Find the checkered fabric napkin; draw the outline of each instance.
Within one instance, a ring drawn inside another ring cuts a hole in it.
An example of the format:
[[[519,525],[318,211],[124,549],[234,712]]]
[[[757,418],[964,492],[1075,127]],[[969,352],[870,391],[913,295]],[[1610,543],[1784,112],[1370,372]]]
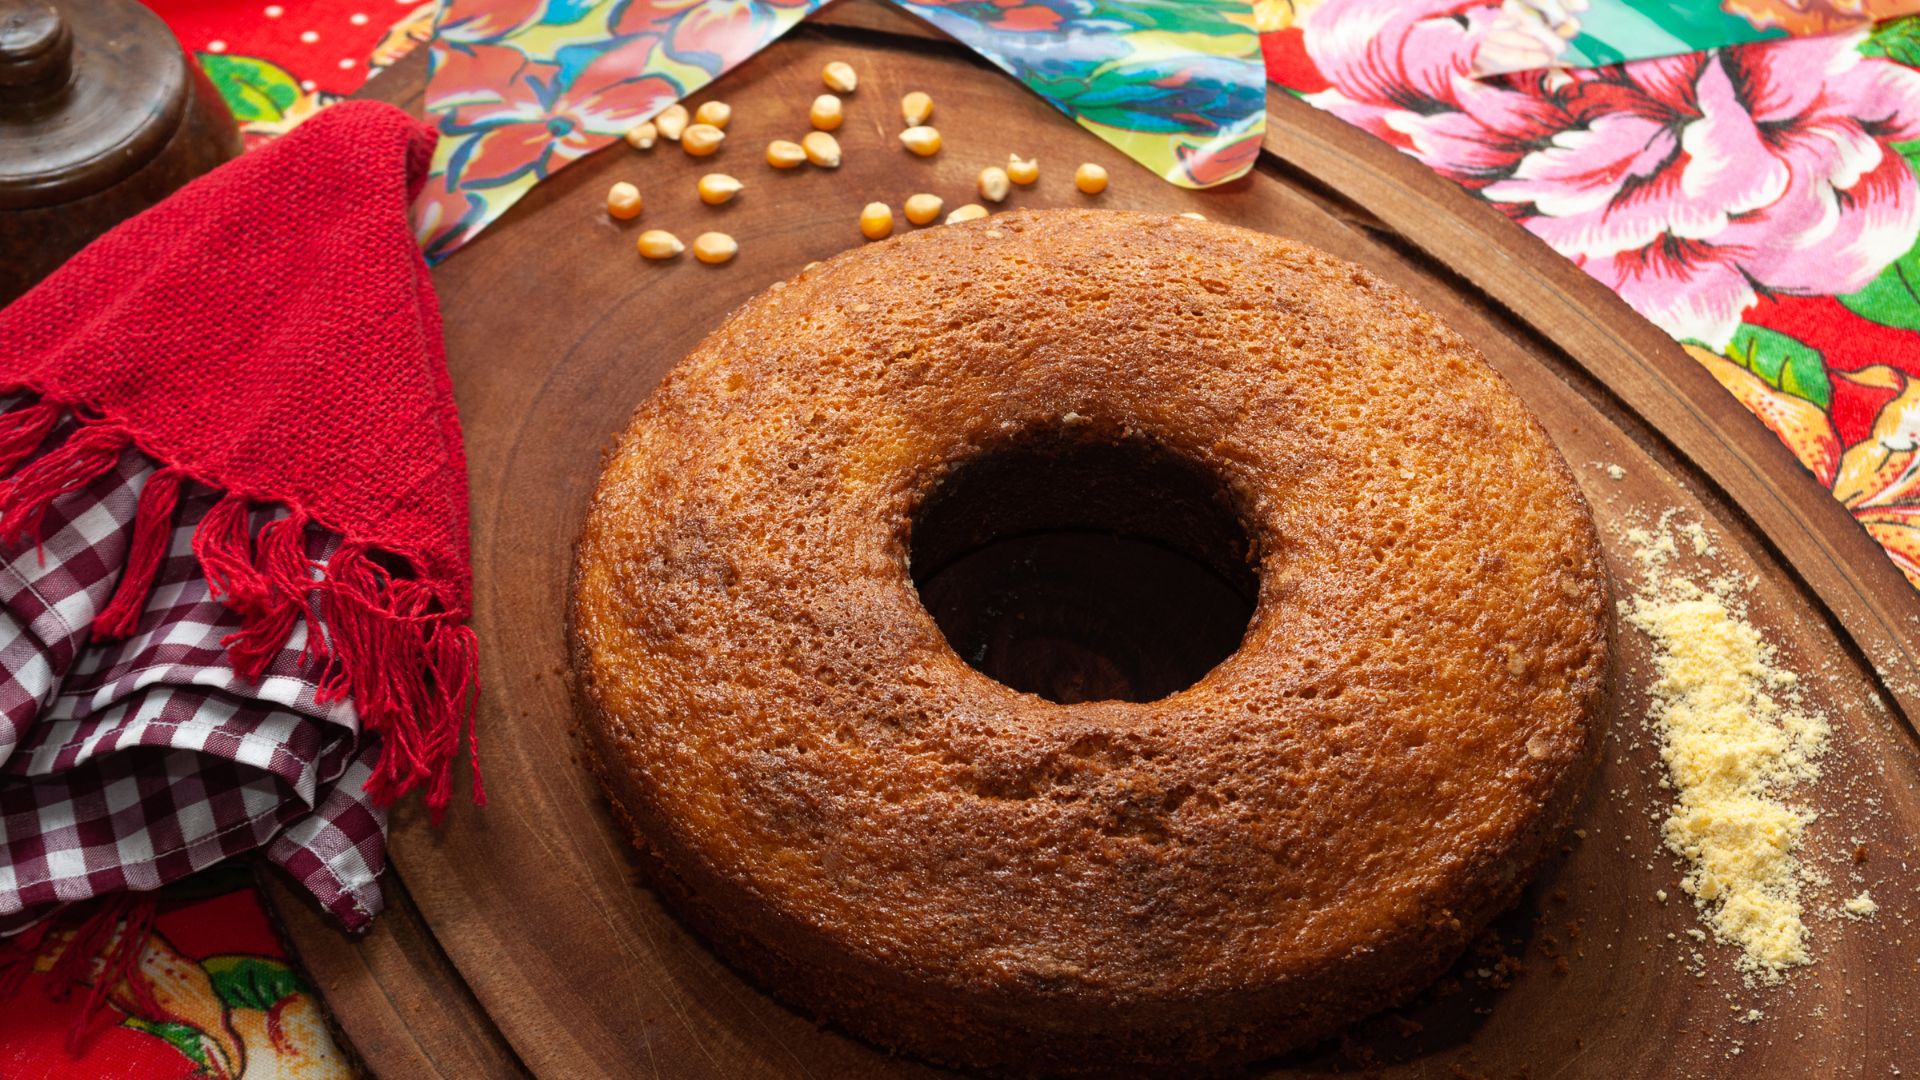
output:
[[[361,929],[380,908],[386,817],[363,790],[376,760],[377,741],[362,738],[351,701],[316,702],[324,664],[305,650],[309,630],[303,619],[260,680],[247,682],[230,666],[220,640],[240,627],[240,618],[212,597],[191,545],[194,528],[218,500],[218,493],[191,486],[182,493],[167,552],[135,634],[122,641],[90,644],[87,628],[113,591],[131,542],[136,501],[156,463],[129,449],[114,469],[53,503],[40,545],[0,546],[0,935],[31,925],[60,905],[119,890],[150,890],[232,856],[263,847],[350,929]],[[324,565],[338,539],[312,527],[306,534],[307,554]],[[252,532],[277,515],[256,509]]]

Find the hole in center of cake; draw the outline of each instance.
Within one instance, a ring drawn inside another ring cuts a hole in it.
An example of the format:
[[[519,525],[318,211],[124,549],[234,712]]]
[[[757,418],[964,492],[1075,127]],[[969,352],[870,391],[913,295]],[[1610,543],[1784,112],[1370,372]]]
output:
[[[1258,592],[1253,545],[1224,485],[1205,468],[1146,441],[1098,442],[1046,436],[999,448],[961,465],[930,493],[913,517],[909,548],[913,580],[922,602],[959,657],[1003,685],[1063,704],[1100,700],[1153,701],[1193,685],[1237,649],[1250,623]]]

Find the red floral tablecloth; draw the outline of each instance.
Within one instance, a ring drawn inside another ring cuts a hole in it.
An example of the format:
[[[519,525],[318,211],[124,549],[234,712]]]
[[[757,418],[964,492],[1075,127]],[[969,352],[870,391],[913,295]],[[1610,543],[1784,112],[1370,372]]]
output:
[[[191,1076],[286,1078],[290,1080],[332,1080],[353,1075],[348,1062],[332,1038],[321,1002],[296,968],[272,926],[246,865],[229,863],[165,889],[151,924],[134,926],[144,956],[136,975],[107,992],[107,1005],[83,1023],[90,987],[57,999],[44,991],[69,942],[58,935],[0,1015],[0,1076],[12,1080],[178,1080]]]
[[[1920,65],[1920,19],[1821,37],[1769,42],[1596,69],[1471,78],[1475,53],[1499,5],[1455,0],[1257,0],[1269,73],[1276,83],[1401,149],[1501,209],[1615,291],[1678,340],[1797,454],[1918,585],[1920,581]],[[0,1013],[0,1077],[238,1075],[340,1076],[348,1072],[313,999],[270,927],[247,871],[223,868],[170,887],[146,938],[145,985],[113,987],[109,1003],[140,993],[97,1019],[78,1059],[65,1052],[82,1000],[54,1002],[30,991]],[[321,0],[276,4],[246,0],[149,0],[207,71],[255,141],[271,138],[360,84],[429,35],[434,4],[402,0]],[[58,937],[26,989],[59,960]]]
[[[168,24],[187,51],[197,59],[240,122],[250,145],[281,134],[325,105],[354,93],[370,77],[431,37],[435,0],[282,0],[145,0]]]

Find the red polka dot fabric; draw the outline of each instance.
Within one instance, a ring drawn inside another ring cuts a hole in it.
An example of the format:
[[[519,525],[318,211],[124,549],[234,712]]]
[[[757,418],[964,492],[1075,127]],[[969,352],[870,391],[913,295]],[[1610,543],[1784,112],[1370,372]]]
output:
[[[430,0],[285,0],[279,4],[257,0],[146,0],[206,72],[240,122],[250,145],[281,134],[322,106],[358,91],[372,72],[391,63],[430,36],[435,4]]]

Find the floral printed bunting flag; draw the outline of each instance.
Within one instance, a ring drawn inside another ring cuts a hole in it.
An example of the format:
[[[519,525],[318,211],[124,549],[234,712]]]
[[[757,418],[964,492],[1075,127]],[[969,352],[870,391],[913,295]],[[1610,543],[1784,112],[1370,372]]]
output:
[[[608,145],[667,106],[694,93],[786,32],[826,0],[597,0],[448,0],[441,12],[431,49],[426,108],[438,117],[441,134],[428,182],[415,203],[415,228],[429,260],[438,261],[469,240],[540,181],[571,162]]]
[[[538,182],[706,85],[780,36],[826,0],[447,0],[437,25],[426,102],[443,133],[428,183],[415,205],[416,229],[430,260],[439,260],[469,240]],[[1264,133],[1265,76],[1250,3],[1225,0],[896,0],[904,7],[986,56],[1083,125],[1173,183],[1200,188],[1231,180],[1251,168]]]
[[[895,0],[903,7],[983,55],[1085,127],[1168,181],[1187,188],[1206,187],[1238,177],[1253,165],[1264,135],[1265,81],[1252,5],[1168,0],[1088,3],[1081,0],[1041,0],[1015,4],[959,0]]]

